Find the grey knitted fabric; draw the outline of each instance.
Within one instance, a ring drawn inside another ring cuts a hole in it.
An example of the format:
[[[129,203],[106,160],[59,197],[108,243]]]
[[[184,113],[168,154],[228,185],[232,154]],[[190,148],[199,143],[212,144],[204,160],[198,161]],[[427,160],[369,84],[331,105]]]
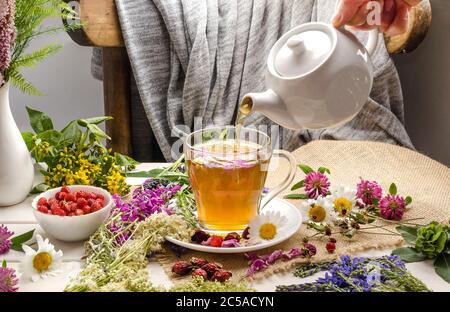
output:
[[[232,124],[235,118],[236,108],[244,93],[264,90],[265,62],[270,49],[281,35],[296,25],[311,21],[329,22],[334,11],[336,0],[116,0],[117,7],[125,42],[140,96],[135,96],[133,106],[143,107],[157,141],[166,160],[172,160],[171,145],[177,138],[172,136],[172,130],[181,125],[184,132],[194,129],[194,122],[201,122],[202,126]],[[399,77],[381,39],[373,60],[376,69],[374,86],[369,101],[354,120],[339,128],[322,130],[282,131],[281,142],[283,148],[292,150],[312,140],[323,139],[345,139],[383,141],[412,148],[412,144],[404,128],[403,103]],[[258,114],[252,114],[248,120],[248,124],[272,124],[270,120]],[[139,142],[139,137],[134,140],[134,150],[139,149],[149,141],[145,138]],[[365,42],[367,34],[357,33],[360,40]]]

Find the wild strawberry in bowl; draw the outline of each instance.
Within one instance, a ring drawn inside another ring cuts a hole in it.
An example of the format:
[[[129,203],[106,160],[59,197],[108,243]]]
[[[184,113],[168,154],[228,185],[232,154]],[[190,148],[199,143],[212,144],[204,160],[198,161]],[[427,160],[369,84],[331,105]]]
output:
[[[33,212],[38,222],[45,231],[57,239],[64,241],[78,241],[86,239],[97,230],[100,225],[108,216],[112,206],[112,197],[108,192],[100,188],[92,186],[75,185],[71,186],[65,186],[49,190],[36,197],[32,202]]]

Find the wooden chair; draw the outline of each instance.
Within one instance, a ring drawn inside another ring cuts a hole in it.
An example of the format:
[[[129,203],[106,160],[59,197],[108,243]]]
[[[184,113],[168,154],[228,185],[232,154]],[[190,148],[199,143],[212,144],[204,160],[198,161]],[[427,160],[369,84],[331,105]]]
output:
[[[64,0],[73,5],[73,9],[78,10],[81,21],[85,27],[81,30],[76,31],[69,34],[74,41],[83,46],[100,47],[103,51],[103,74],[104,104],[105,114],[115,118],[107,122],[106,130],[112,139],[110,146],[116,151],[131,156],[130,96],[130,66],[122,35],[114,0],[78,0],[74,1]],[[399,36],[391,37],[384,36],[389,53],[393,54],[408,53],[416,49],[424,39],[431,24],[432,15],[430,0],[422,0],[421,4],[415,7],[410,13],[410,21],[407,32]]]

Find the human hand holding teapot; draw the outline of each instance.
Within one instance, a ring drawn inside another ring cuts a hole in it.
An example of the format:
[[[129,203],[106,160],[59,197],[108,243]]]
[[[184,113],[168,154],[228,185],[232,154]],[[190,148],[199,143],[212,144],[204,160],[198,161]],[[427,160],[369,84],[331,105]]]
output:
[[[367,6],[370,0],[339,0],[334,20],[334,25],[318,22],[305,23],[290,30],[277,41],[270,51],[266,65],[266,91],[246,94],[240,105],[240,115],[246,115],[253,111],[262,113],[273,121],[286,128],[297,130],[306,128],[315,129],[338,127],[353,119],[368,100],[373,83],[374,71],[371,57],[376,50],[380,31],[398,31],[402,29],[407,10],[411,5],[420,3],[420,0],[380,0],[376,2],[382,5],[379,9],[381,13],[380,26],[370,26],[367,22]],[[349,23],[363,30],[371,29],[366,44],[362,44],[354,34],[343,27],[334,27]],[[395,7],[394,16],[389,14]],[[360,20],[364,17],[364,23]]]
[[[337,6],[335,13],[332,20],[333,25],[338,28],[344,25],[348,25],[360,30],[368,30],[376,28],[389,36],[395,36],[403,33],[407,30],[408,22],[408,12],[410,8],[420,3],[422,0],[377,0],[381,8],[381,25],[371,25],[367,22],[367,18],[370,11],[368,7],[368,3],[374,0],[339,0]]]

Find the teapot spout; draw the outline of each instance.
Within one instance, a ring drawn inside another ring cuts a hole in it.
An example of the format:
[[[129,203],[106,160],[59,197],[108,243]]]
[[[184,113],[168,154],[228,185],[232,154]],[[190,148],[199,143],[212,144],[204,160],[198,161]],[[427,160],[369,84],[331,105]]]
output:
[[[245,116],[253,112],[259,112],[263,114],[270,119],[276,123],[286,128],[293,129],[301,129],[301,126],[297,125],[286,108],[283,101],[272,89],[266,90],[268,91],[257,93],[250,93],[245,95],[241,103],[239,108],[240,116]]]

